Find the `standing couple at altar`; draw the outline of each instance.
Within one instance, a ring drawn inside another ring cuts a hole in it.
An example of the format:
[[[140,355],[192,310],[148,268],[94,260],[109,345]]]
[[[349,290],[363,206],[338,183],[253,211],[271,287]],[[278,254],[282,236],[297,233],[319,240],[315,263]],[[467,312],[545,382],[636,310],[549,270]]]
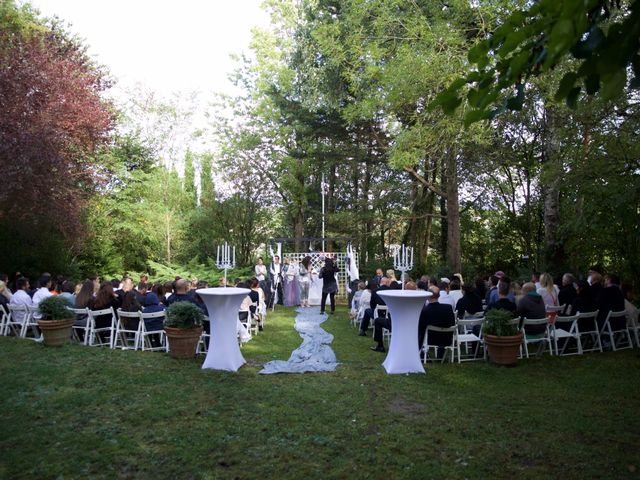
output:
[[[337,268],[332,258],[316,253],[304,257],[299,263],[292,257],[285,257],[284,263],[280,263],[280,256],[275,254],[268,269],[260,257],[255,267],[256,277],[260,282],[268,297],[268,305],[272,307],[274,303],[286,306],[298,306],[307,307],[320,304],[322,311],[328,295],[333,307],[331,311],[335,310],[335,295],[338,289],[336,278]],[[316,256],[315,262],[324,261],[324,265],[319,273],[314,267],[312,255]],[[327,270],[329,263],[332,274]]]

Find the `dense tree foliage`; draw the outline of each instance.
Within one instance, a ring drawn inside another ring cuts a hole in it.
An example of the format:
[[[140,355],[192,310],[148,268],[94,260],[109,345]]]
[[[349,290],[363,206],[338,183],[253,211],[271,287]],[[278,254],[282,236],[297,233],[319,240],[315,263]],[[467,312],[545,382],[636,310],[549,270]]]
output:
[[[328,251],[342,249],[349,238],[359,252],[364,273],[376,266],[389,267],[392,246],[405,243],[416,248],[416,272],[480,274],[500,269],[525,277],[531,269],[583,273],[593,263],[635,279],[640,271],[640,168],[638,98],[633,89],[620,88],[619,75],[636,75],[633,39],[611,60],[606,46],[635,28],[636,2],[515,2],[506,0],[429,2],[382,0],[268,0],[264,5],[273,18],[270,30],[255,30],[252,51],[240,57],[232,79],[243,91],[236,97],[221,96],[207,108],[207,124],[194,116],[198,99],[191,94],[164,99],[139,89],[117,108],[117,127],[104,142],[111,117],[97,96],[104,84],[98,69],[85,62],[76,77],[61,67],[42,78],[53,58],[74,66],[83,49],[55,25],[37,19],[28,9],[4,8],[3,23],[11,26],[1,47],[7,63],[39,52],[18,76],[1,69],[0,100],[26,98],[11,105],[30,114],[25,133],[43,132],[41,137],[3,144],[2,151],[20,181],[2,190],[1,237],[18,253],[15,263],[2,263],[2,269],[34,266],[118,274],[125,270],[215,276],[215,246],[227,240],[236,247],[240,266],[247,268],[272,237],[296,237],[286,250],[319,249],[322,231],[322,180],[326,181],[326,231]],[[6,214],[25,203],[37,207],[21,210],[26,214],[42,211],[86,227],[72,240],[52,234],[67,227],[39,223],[37,231],[46,235],[48,252],[60,252],[56,266],[30,242],[35,227]],[[41,82],[57,79],[56,84],[88,89],[72,106],[59,101],[64,90],[53,90],[36,103]],[[54,170],[41,178],[30,170],[47,161]],[[601,92],[576,103],[579,82],[587,93]],[[15,124],[0,118],[4,136]],[[66,194],[56,198],[53,184]],[[30,175],[38,188],[28,190]],[[447,110],[428,108],[436,102]]]

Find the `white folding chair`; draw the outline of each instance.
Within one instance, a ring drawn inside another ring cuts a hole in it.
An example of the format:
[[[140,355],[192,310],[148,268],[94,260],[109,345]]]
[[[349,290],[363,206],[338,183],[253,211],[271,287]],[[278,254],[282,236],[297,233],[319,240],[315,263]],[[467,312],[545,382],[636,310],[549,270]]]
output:
[[[5,327],[5,335],[9,335],[10,333],[17,337],[21,336],[23,326],[29,319],[30,314],[26,304],[9,304],[9,317],[6,322]]]
[[[598,309],[594,312],[577,312],[578,318],[577,324],[583,352],[596,351],[603,352],[602,347],[600,334],[597,322]],[[586,348],[585,343],[581,341],[584,336],[588,336],[588,337],[592,344],[591,348]]]
[[[206,333],[206,332],[203,327],[203,330],[198,343],[196,350],[196,355],[199,354],[206,354],[208,351],[208,346],[211,339],[211,337],[210,333]],[[166,342],[167,346],[167,352],[168,350],[168,342]]]
[[[539,343],[537,355],[544,353],[545,347],[545,343],[548,348],[551,355],[553,355],[552,339],[550,331],[548,317],[537,319],[524,318],[522,325],[523,339],[523,344],[526,358],[529,358],[529,353],[528,344]],[[544,330],[540,333],[536,334],[527,334],[525,330],[526,326],[534,327],[537,326],[544,326]]]
[[[140,336],[141,312],[128,312],[118,308],[114,338],[112,344],[112,348],[119,348],[123,350],[131,349],[135,350],[138,348]]]
[[[484,322],[484,317],[481,315],[474,318],[469,318],[459,319],[457,322],[458,328],[456,349],[457,347],[458,363],[465,361],[481,360],[484,357],[478,357],[478,353],[479,347],[483,344],[482,333],[482,326]],[[473,343],[475,343],[472,356],[469,355],[469,344]],[[461,353],[461,345],[464,344],[465,353],[465,357],[463,360]],[[478,331],[478,334],[474,333],[474,329]]]
[[[636,344],[636,346],[640,347],[640,336],[639,338],[640,323],[638,317],[634,318],[630,315],[627,315],[627,327],[634,333]]]
[[[165,315],[165,311],[158,311],[160,312],[143,313],[139,314],[141,319],[139,331],[139,347],[144,351],[153,351],[166,350],[166,337],[164,329],[158,330],[147,330],[146,324],[146,320],[164,319]],[[150,338],[155,335],[159,335],[159,345],[153,345]]]
[[[88,345],[89,333],[89,308],[76,308],[66,307],[76,315],[76,320],[72,328],[72,339],[84,345]],[[82,335],[78,334],[82,331]]]
[[[556,306],[547,305],[545,308],[547,318],[548,318],[550,323],[552,324],[555,319],[559,314],[560,316],[566,307],[566,305]]]
[[[600,331],[600,338],[604,335],[609,337],[613,351],[616,351],[620,349],[633,348],[631,334],[627,326],[626,311],[622,310],[617,312],[609,311],[604,323]],[[627,341],[617,345],[616,338]]]
[[[0,336],[6,335],[5,334],[5,329],[7,326],[7,322],[9,321],[10,315],[7,305],[7,309],[5,309],[3,305],[0,305]]]
[[[37,320],[41,318],[41,316],[38,305],[27,305],[27,309],[29,313],[28,319],[24,322],[21,333],[21,337],[26,338],[32,339],[37,341],[41,341],[42,335],[38,326]],[[31,330],[32,337],[28,337],[29,327]]]
[[[445,352],[441,360],[443,364],[447,356],[447,352],[451,352],[451,362],[453,363],[455,359],[457,347],[457,324],[450,327],[440,327],[432,325],[428,325],[426,331],[422,349],[423,355],[423,363],[426,363],[429,356],[429,352],[430,348],[434,347],[434,359],[437,359],[437,352],[438,348],[444,348]],[[429,344],[429,332],[444,334],[451,333],[451,343],[448,345]]]
[[[369,326],[370,328],[374,328],[375,324],[375,319],[381,317],[386,318],[388,315],[388,306],[380,304],[376,306],[373,313],[374,313]],[[382,331],[383,337],[383,341],[386,340],[389,344],[391,336],[391,332],[388,329],[383,327]]]
[[[554,343],[556,355],[582,355],[583,351],[578,326],[578,315],[574,315],[572,316],[557,316],[554,323],[551,328],[551,331]],[[569,344],[571,339],[575,340],[576,344],[576,348],[575,352],[569,353],[565,353]],[[559,340],[564,341],[561,352],[559,351],[558,342]]]
[[[113,348],[116,317],[115,313],[112,307],[100,310],[89,310],[89,315],[88,319],[89,325],[88,341],[87,346],[103,346],[107,345],[111,348]],[[103,315],[110,315],[111,317],[110,325],[103,327],[96,327],[96,318]],[[108,341],[103,339],[101,334],[105,334],[106,332],[109,336]]]
[[[252,324],[253,322],[251,313],[248,309],[246,310],[240,310],[238,313],[238,320],[242,325],[246,329],[250,336],[252,336],[253,328]],[[257,326],[256,329],[257,331]]]

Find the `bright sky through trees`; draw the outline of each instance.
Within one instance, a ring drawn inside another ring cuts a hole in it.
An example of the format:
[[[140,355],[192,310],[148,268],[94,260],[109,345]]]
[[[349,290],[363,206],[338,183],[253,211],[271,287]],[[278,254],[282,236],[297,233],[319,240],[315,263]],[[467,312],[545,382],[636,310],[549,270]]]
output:
[[[219,91],[230,92],[233,88],[226,75],[234,68],[229,54],[247,51],[251,36],[251,27],[268,25],[268,16],[260,8],[261,0],[208,1],[202,0],[187,0],[177,3],[148,0],[114,0],[110,2],[98,2],[91,0],[34,0],[30,2],[46,16],[56,15],[71,24],[70,31],[85,39],[91,55],[107,67],[118,80],[120,89],[140,82],[165,97],[175,91],[200,90],[204,92]]]

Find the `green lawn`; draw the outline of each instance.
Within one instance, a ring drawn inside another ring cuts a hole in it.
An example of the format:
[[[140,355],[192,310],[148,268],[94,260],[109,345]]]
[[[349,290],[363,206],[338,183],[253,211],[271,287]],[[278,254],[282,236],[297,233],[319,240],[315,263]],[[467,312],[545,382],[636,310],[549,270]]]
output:
[[[333,346],[341,365],[335,373],[258,376],[261,364],[272,359],[286,359],[301,340],[292,328],[294,311],[281,309],[271,313],[265,330],[241,350],[249,364],[236,373],[200,370],[202,358],[178,362],[161,353],[121,351],[72,345],[59,349],[47,348],[26,340],[0,337],[1,418],[0,423],[0,478],[292,478],[586,478],[636,478],[640,467],[640,354],[638,350],[560,358],[546,357],[521,361],[516,368],[498,368],[479,361],[457,365],[427,365],[427,375],[386,375],[381,365],[385,355],[370,351],[371,339],[356,336],[343,307],[322,326],[335,335]]]

